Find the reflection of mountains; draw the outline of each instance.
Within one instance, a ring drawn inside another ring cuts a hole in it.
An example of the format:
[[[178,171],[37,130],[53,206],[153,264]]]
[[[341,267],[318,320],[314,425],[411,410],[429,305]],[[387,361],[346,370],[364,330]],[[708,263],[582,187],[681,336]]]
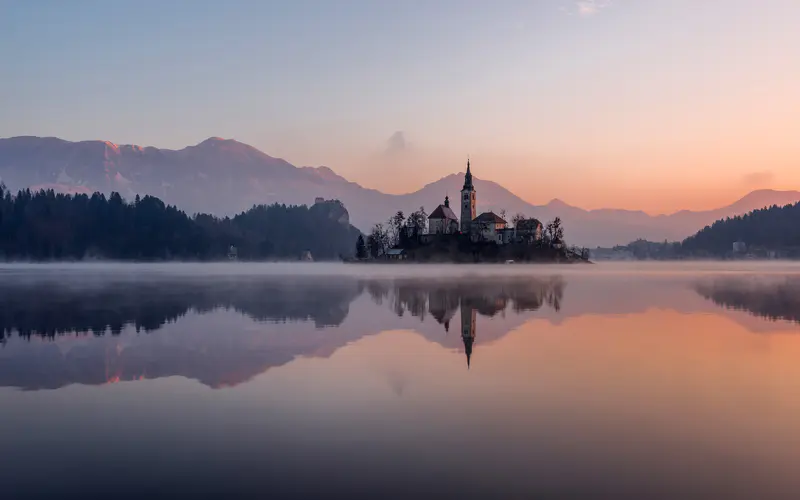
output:
[[[505,311],[534,311],[546,304],[559,309],[564,285],[560,279],[495,279],[428,281],[418,280],[378,281],[339,277],[326,279],[262,279],[226,281],[191,280],[108,283],[88,288],[53,284],[0,286],[0,329],[8,339],[13,330],[28,342],[7,342],[0,352],[0,385],[29,389],[56,388],[73,383],[98,384],[114,381],[179,375],[195,379],[214,387],[241,383],[273,366],[283,365],[299,356],[328,356],[346,344],[387,329],[408,328],[409,317],[425,321],[413,328],[428,339],[451,348],[464,348],[463,335],[448,335],[449,325],[458,310],[473,311],[470,331],[477,346],[500,337],[526,320],[517,314],[505,318]],[[475,313],[486,317],[486,322],[475,339]],[[276,321],[270,325],[255,325],[241,314],[257,320]],[[152,331],[163,325],[163,331],[153,334],[135,333]],[[342,324],[342,328],[318,328]],[[367,288],[371,300],[361,293]],[[390,306],[376,308],[373,302]],[[500,324],[490,318],[500,315]],[[290,323],[284,320],[309,320]]]
[[[695,288],[700,295],[719,306],[747,312],[755,316],[777,320],[800,322],[800,278],[794,277],[781,278],[769,277],[726,277],[700,281]]]

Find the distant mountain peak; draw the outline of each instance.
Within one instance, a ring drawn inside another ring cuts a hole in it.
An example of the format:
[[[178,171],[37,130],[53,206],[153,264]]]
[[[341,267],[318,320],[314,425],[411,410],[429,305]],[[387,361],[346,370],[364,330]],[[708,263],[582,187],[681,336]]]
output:
[[[766,189],[758,189],[747,194],[729,206],[748,211],[757,208],[762,208],[766,206],[793,204],[800,200],[800,195],[797,191]]]
[[[240,142],[234,139],[227,139],[219,137],[209,137],[195,146],[191,146],[185,149],[199,151],[203,153],[224,154],[232,153],[244,156],[253,157],[253,156],[272,159],[272,158],[253,146]]]
[[[742,197],[738,201],[755,198],[767,196],[778,195],[792,195],[796,194],[796,191],[778,190],[765,188],[752,191]]]
[[[558,198],[554,198],[545,205],[552,208],[566,207],[570,207],[572,206],[568,204],[562,200]]]
[[[219,143],[223,143],[238,142],[231,139],[225,139],[221,137],[213,136],[204,140],[197,144],[198,146],[209,145],[215,145]]]

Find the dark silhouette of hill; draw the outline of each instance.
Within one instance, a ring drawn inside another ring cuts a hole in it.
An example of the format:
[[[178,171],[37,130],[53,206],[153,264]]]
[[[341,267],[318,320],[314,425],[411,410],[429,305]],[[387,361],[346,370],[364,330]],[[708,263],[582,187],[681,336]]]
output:
[[[116,191],[108,198],[101,194],[57,194],[52,190],[33,192],[26,189],[12,196],[0,182],[0,259],[71,260],[89,258],[136,260],[163,260],[180,259],[203,260],[226,259],[230,254],[246,260],[281,259],[297,259],[308,250],[315,258],[329,260],[352,255],[360,232],[349,224],[348,212],[341,203],[334,201],[319,202],[310,206],[258,205],[231,218],[222,219],[206,214],[199,214],[192,217],[152,196],[137,197],[131,202],[125,202]]]
[[[742,241],[746,246],[745,251],[752,253],[771,251],[779,252],[784,257],[797,257],[800,253],[800,203],[782,206],[774,206],[752,211],[744,215],[721,219],[702,229],[682,242],[681,251],[684,255],[724,257],[733,253],[733,243]]]
[[[230,139],[210,138],[196,145],[177,150],[114,144],[106,141],[70,142],[55,138],[15,137],[0,140],[0,178],[12,189],[44,187],[71,193],[120,192],[127,200],[139,195],[151,194],[190,213],[203,212],[219,215],[232,215],[257,204],[309,204],[316,196],[340,200],[348,207],[354,225],[366,232],[374,223],[385,221],[399,209],[408,213],[423,206],[430,211],[443,201],[445,194],[458,192],[463,184],[463,173],[454,173],[409,194],[394,195],[363,187],[340,176],[327,167],[296,167],[281,159],[272,157],[252,147]],[[509,215],[520,212],[545,222],[559,216],[565,224],[568,243],[586,246],[611,246],[639,239],[655,241],[681,240],[717,219],[742,214],[757,208],[800,201],[800,193],[793,191],[756,190],[729,206],[707,211],[680,211],[673,214],[652,216],[640,211],[612,209],[584,210],[557,199],[540,206],[531,204],[495,182],[479,179],[491,171],[491,165],[481,166],[474,166],[479,211],[498,211],[504,208]]]

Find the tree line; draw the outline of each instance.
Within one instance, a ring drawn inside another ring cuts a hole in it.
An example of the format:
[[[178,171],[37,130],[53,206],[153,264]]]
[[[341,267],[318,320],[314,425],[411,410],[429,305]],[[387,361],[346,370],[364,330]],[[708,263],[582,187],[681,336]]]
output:
[[[335,221],[326,203],[310,206],[258,205],[233,217],[220,218],[209,214],[190,215],[152,196],[137,197],[130,203],[115,192],[106,197],[103,193],[69,195],[47,190],[35,192],[25,188],[14,195],[0,182],[0,260],[77,260],[90,258],[130,260],[210,260],[227,258],[232,245],[240,259],[297,259],[302,252],[309,251],[315,259],[333,259],[352,256],[355,241],[361,233],[352,226]]]
[[[800,258],[800,203],[782,206],[775,205],[755,210],[743,215],[718,220],[680,242],[654,242],[640,239],[623,246],[614,247],[615,250],[627,250],[637,259],[663,260],[697,258],[723,258],[745,253],[760,257],[774,256],[788,258]],[[744,243],[740,249],[733,249],[736,242]]]
[[[800,203],[789,205],[767,207],[755,210],[743,215],[719,220],[699,231],[682,242],[681,249],[683,254],[702,256],[724,256],[733,252],[733,243],[740,241],[745,243],[748,252],[757,252],[769,250],[786,252],[786,256],[796,257],[800,256]]]

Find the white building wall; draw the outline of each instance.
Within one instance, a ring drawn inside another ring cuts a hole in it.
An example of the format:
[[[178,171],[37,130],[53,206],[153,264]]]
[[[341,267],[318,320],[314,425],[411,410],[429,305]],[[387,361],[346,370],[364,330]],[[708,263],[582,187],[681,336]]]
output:
[[[428,232],[431,234],[455,234],[458,230],[458,222],[454,220],[450,219],[437,219],[429,219],[429,228]]]
[[[479,234],[481,239],[485,241],[493,241],[502,244],[502,233],[505,226],[503,224],[499,223],[486,224],[474,223],[476,226],[473,232]]]

